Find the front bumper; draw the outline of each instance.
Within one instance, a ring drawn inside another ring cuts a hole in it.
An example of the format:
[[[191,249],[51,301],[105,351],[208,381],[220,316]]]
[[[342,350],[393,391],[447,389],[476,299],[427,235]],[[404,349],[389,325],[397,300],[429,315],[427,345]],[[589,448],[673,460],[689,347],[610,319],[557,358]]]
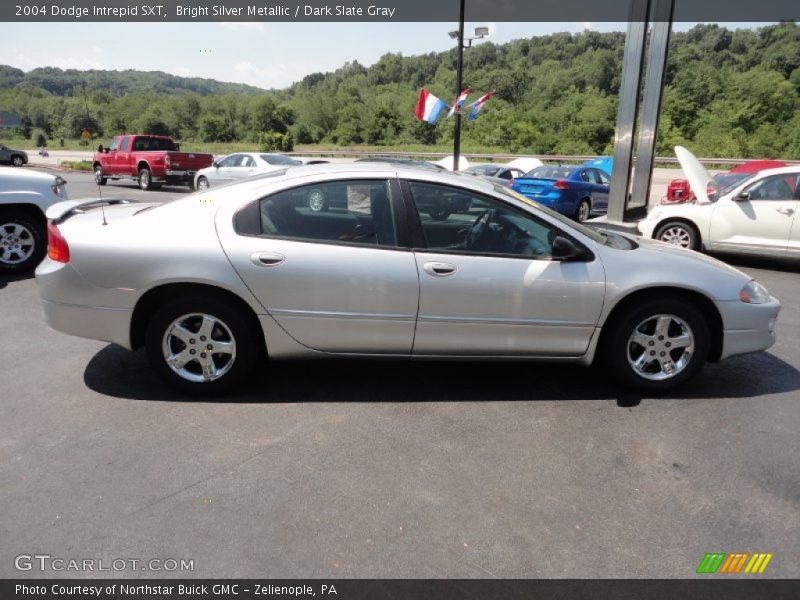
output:
[[[779,301],[773,297],[770,302],[763,304],[748,304],[738,300],[720,302],[716,303],[721,315],[723,324],[723,344],[720,359],[724,359],[732,356],[765,350],[772,346],[776,340],[776,322],[781,306]]]

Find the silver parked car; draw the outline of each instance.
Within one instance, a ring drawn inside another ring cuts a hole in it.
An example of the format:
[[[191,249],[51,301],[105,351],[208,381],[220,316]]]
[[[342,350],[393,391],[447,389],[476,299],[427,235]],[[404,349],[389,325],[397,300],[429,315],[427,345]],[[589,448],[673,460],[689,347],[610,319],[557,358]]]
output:
[[[262,173],[283,170],[290,166],[299,166],[304,162],[279,154],[252,152],[241,152],[228,155],[214,160],[211,166],[198,171],[195,176],[195,188],[201,190],[246,178]]]
[[[117,343],[129,349],[145,346],[155,371],[191,394],[217,394],[249,377],[260,360],[325,356],[571,361],[587,365],[602,358],[625,385],[658,392],[692,378],[706,361],[769,348],[774,342],[779,302],[748,276],[712,258],[654,241],[592,231],[506,188],[472,176],[381,164],[348,164],[294,168],[194,194],[160,206],[119,201],[104,209],[108,225],[103,227],[97,201],[64,202],[49,209],[51,255],[35,273],[47,323],[65,333]],[[418,208],[417,198],[449,206],[453,195],[469,196],[469,209],[437,219]],[[309,188],[346,199],[341,206],[322,212],[309,210],[306,198]]]
[[[67,199],[66,182],[61,176],[27,169],[15,169],[8,167],[0,167],[0,274],[15,274],[34,270],[47,252],[45,211],[52,205]]]

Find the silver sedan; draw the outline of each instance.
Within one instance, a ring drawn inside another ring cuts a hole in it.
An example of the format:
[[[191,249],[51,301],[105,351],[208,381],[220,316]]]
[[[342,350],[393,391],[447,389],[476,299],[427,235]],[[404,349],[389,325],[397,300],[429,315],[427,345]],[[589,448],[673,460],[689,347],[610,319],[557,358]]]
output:
[[[380,164],[359,164],[293,168],[193,194],[160,206],[123,201],[105,202],[105,221],[97,200],[63,202],[49,209],[50,255],[35,272],[47,322],[57,331],[107,341],[132,349],[145,346],[154,370],[188,394],[218,394],[246,380],[263,360],[338,356],[428,359],[505,359],[577,362],[586,365],[601,360],[625,386],[656,393],[690,379],[708,361],[765,349],[774,344],[779,302],[749,276],[710,257],[657,242],[614,233],[597,233],[507,189],[475,177]],[[454,197],[468,198],[467,209],[437,219],[430,216],[433,205],[450,206]],[[329,211],[311,211],[308,196],[320,192],[335,201]]]
[[[211,166],[200,170],[195,175],[195,188],[202,190],[213,186],[217,186],[232,182],[259,174],[284,170],[288,167],[302,165],[304,162],[279,154],[256,152],[241,152],[228,155],[214,160]]]

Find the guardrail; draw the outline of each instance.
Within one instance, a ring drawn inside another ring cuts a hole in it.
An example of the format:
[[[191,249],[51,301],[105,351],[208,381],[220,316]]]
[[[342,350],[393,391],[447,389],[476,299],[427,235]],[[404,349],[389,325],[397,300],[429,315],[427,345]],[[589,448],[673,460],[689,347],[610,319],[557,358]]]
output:
[[[312,150],[300,152],[293,152],[285,153],[291,156],[354,157],[372,157],[381,156],[405,158],[442,159],[453,155],[451,153],[441,152],[424,152],[392,151],[387,148],[386,152],[358,150]],[[580,163],[597,158],[598,156],[550,155],[502,154],[460,153],[466,159],[482,159],[495,161],[500,160],[507,161],[519,158],[535,158],[548,162],[571,163]],[[702,164],[723,165],[736,165],[745,163],[756,159],[712,158],[698,158]],[[656,157],[654,162],[665,164],[678,164],[677,157]],[[800,161],[784,160],[790,164],[800,164]]]

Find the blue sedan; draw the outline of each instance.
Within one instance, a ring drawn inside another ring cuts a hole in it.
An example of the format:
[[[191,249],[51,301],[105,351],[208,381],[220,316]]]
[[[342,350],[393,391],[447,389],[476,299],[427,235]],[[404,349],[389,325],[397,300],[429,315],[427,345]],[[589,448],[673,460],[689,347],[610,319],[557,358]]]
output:
[[[525,176],[513,180],[512,188],[523,195],[576,220],[582,222],[593,216],[607,214],[610,183],[610,176],[601,169],[585,166],[553,166],[545,165],[528,172]]]

